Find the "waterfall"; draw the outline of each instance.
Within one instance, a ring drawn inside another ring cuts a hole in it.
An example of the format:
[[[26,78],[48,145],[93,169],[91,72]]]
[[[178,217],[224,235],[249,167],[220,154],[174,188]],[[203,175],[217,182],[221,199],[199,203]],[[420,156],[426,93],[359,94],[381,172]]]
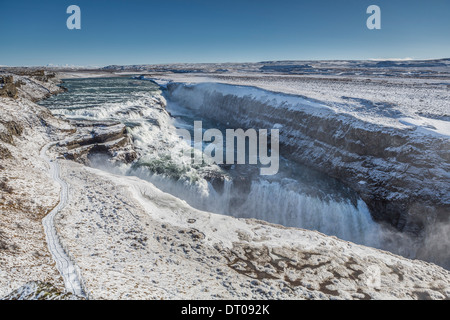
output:
[[[168,103],[154,84],[147,82],[151,86],[121,96],[117,91],[120,86],[107,84],[108,80],[90,81],[91,90],[87,92],[81,90],[80,82],[66,82],[69,92],[53,97],[48,103],[55,112],[74,119],[81,118],[95,120],[115,120],[126,123],[141,157],[134,165],[112,164],[100,159],[91,158],[92,166],[116,173],[136,176],[152,183],[163,191],[170,193],[199,209],[241,218],[253,218],[290,227],[297,227],[318,231],[360,244],[380,247],[380,226],[372,220],[366,204],[353,192],[335,180],[283,158],[279,173],[272,177],[261,177],[249,168],[236,166],[223,170],[216,166],[196,167],[171,153],[179,141],[175,128],[191,128],[195,120],[202,120],[210,126],[218,125],[223,127],[246,128],[253,126],[269,129],[276,126],[289,134],[284,136],[285,143],[302,141],[301,122],[296,127],[296,119],[289,113],[314,106],[319,114],[332,112],[329,108],[302,98],[268,93],[260,89],[207,84],[197,85],[194,89],[186,85],[168,86]],[[214,172],[214,182],[205,178],[205,172]],[[111,87],[115,88],[113,100],[107,99]],[[79,90],[70,90],[71,85],[80,86]],[[113,79],[118,83],[130,80],[124,79]],[[83,96],[78,100],[70,94]],[[77,101],[76,107],[69,101]]]

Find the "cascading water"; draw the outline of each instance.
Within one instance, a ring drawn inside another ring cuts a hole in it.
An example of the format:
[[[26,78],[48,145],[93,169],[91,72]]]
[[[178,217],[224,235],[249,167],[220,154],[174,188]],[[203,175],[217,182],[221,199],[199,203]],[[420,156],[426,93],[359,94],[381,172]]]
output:
[[[117,120],[126,124],[133,137],[140,158],[133,165],[109,164],[92,157],[92,165],[123,174],[134,175],[151,182],[164,191],[172,194],[186,201],[192,206],[203,210],[245,218],[255,218],[291,227],[299,227],[318,231],[357,243],[378,247],[382,246],[378,238],[380,226],[373,221],[365,204],[356,194],[335,180],[282,158],[279,172],[274,176],[262,177],[251,165],[233,166],[224,169],[214,165],[192,165],[189,161],[173,154],[173,149],[181,142],[175,131],[178,126],[192,131],[193,120],[203,120],[205,130],[212,127],[222,129],[227,126],[227,118],[210,117],[205,110],[194,110],[184,107],[182,103],[165,102],[158,85],[148,81],[120,78],[66,80],[65,84],[69,91],[40,102],[54,113],[64,115],[70,119]]]

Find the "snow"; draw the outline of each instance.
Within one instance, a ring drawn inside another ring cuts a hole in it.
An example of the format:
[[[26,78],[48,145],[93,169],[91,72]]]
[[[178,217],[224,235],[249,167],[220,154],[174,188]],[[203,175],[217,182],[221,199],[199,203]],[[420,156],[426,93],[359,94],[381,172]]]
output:
[[[421,298],[450,299],[450,272],[433,264],[417,260],[410,260],[387,252],[341,240],[313,231],[284,227],[252,219],[241,219],[194,209],[185,202],[156,188],[153,184],[135,177],[116,175],[65,160],[55,160],[60,156],[50,149],[47,158],[45,145],[66,139],[70,132],[70,124],[52,117],[48,111],[29,101],[47,95],[46,83],[29,82],[23,89],[20,100],[0,99],[1,120],[15,120],[25,127],[22,137],[14,137],[15,145],[0,142],[11,151],[13,159],[2,160],[0,173],[14,192],[3,193],[0,202],[0,240],[7,239],[8,250],[0,250],[0,298],[17,288],[17,297],[33,297],[39,286],[29,281],[51,282],[60,290],[65,282],[58,271],[59,260],[53,261],[45,240],[45,232],[40,220],[48,213],[52,214],[44,221],[54,221],[54,228],[47,224],[47,230],[56,230],[60,243],[82,280],[88,297],[94,299],[399,299],[416,299]],[[434,110],[438,122],[416,122],[417,117],[402,117],[403,126],[418,126],[433,132],[447,132],[438,109]],[[330,113],[330,105],[302,98],[300,107],[306,106]],[[162,121],[162,130],[172,125],[161,109],[148,108],[150,113]],[[256,89],[255,98],[262,99],[273,95]],[[161,132],[150,133],[149,138],[161,138]],[[277,94],[275,98],[282,102],[290,98]],[[379,278],[374,279],[373,269],[379,272]],[[234,89],[241,93],[245,95],[248,89]],[[47,164],[53,168],[49,175]],[[77,283],[66,278],[66,283]]]
[[[322,299],[338,298],[349,299],[367,296],[374,299],[410,299],[421,293],[434,298],[444,298],[450,294],[450,281],[449,272],[431,264],[420,261],[413,261],[385,252],[347,242],[312,231],[283,227],[255,220],[241,219],[200,211],[192,208],[184,202],[155,188],[152,184],[134,177],[118,176],[61,160],[62,175],[72,188],[69,203],[56,221],[62,242],[70,250],[86,281],[86,285],[90,298],[125,299]],[[367,285],[371,275],[365,271],[375,267],[380,269],[381,285],[377,290]],[[288,256],[291,262],[278,271],[270,267],[274,259]],[[247,266],[254,265],[260,272],[258,277]],[[256,252],[246,257],[242,252]],[[360,271],[359,277],[353,274]]]
[[[446,121],[434,119],[430,119],[422,117],[417,117],[415,118],[400,118],[399,121],[401,123],[412,127],[418,131],[424,134],[431,134],[438,137],[450,138],[450,121]]]
[[[308,106],[332,109],[339,114],[348,114],[367,123],[397,128],[406,128],[398,119],[406,116],[414,118],[420,116],[429,119],[438,119],[447,122],[444,117],[448,117],[450,94],[448,87],[449,83],[441,85],[442,80],[423,79],[387,78],[380,79],[376,78],[334,78],[316,75],[304,76],[293,76],[254,74],[233,74],[225,76],[217,75],[196,75],[173,74],[158,77],[158,81],[169,81],[206,86],[205,82],[210,84],[212,91],[214,88],[213,84],[217,84],[216,88],[227,94],[248,95],[257,99],[264,100],[274,99],[278,103],[284,101],[292,105],[300,103]],[[225,84],[247,87],[246,89],[222,85]],[[264,89],[258,91],[254,88]]]
[[[0,298],[30,281],[52,282],[55,287],[63,289],[63,282],[48,251],[41,219],[57,204],[59,188],[48,175],[46,164],[39,156],[39,151],[44,144],[48,142],[45,129],[41,123],[41,119],[48,121],[49,130],[55,125],[63,127],[67,124],[54,120],[45,110],[26,100],[16,100],[0,98],[0,120],[5,121],[16,121],[24,126],[24,131],[21,137],[14,137],[14,145],[7,144],[0,141],[0,145],[9,149],[12,155],[12,159],[2,159],[0,163],[0,181],[5,181],[11,192],[6,192],[2,189],[0,195],[0,241],[2,249],[0,249]]]

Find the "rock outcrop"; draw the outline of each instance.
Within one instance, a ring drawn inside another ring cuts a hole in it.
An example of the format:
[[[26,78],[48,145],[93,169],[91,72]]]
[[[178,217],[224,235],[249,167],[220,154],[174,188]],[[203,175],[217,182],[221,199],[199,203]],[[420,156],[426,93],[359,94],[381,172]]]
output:
[[[57,147],[59,151],[66,159],[76,161],[85,164],[89,164],[91,156],[102,154],[106,155],[114,161],[121,161],[127,163],[133,162],[138,157],[134,149],[131,136],[128,133],[125,125],[117,122],[110,122],[106,121],[98,122],[83,120],[85,121],[71,121],[75,128],[73,134],[64,140],[58,143]]]
[[[13,76],[9,75],[1,77],[0,78],[0,97],[8,97],[12,98],[17,99],[18,95],[18,91],[17,89],[21,84],[20,82],[14,83]]]
[[[6,121],[0,120],[0,140],[9,144],[14,144],[14,142],[13,137],[22,135],[23,131],[23,126],[15,121]]]
[[[86,300],[70,293],[66,293],[57,288],[50,283],[47,283],[39,281],[35,282],[34,281],[28,283],[5,296],[1,300]]]

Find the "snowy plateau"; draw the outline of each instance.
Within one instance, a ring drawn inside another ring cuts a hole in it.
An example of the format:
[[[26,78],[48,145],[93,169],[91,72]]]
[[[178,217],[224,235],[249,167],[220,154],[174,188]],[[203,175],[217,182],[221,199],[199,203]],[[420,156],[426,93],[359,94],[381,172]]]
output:
[[[450,59],[422,61],[289,61],[240,64],[201,64],[114,66],[89,70],[46,67],[44,71],[31,68],[0,68],[0,78],[9,80],[0,89],[0,298],[7,299],[450,299],[450,222]],[[226,191],[227,181],[234,178],[229,169],[216,166],[177,171],[175,159],[169,168],[153,157],[155,153],[170,150],[178,141],[170,132],[184,115],[175,106],[183,106],[183,110],[231,127],[280,129],[280,152],[285,162],[311,168],[329,184],[349,189],[348,203],[326,195],[299,195],[285,189],[279,195],[270,191],[273,185],[294,186],[288,178],[248,186],[242,180],[239,187],[259,199],[278,196],[280,204],[290,202],[321,212],[340,206],[332,215],[291,225],[282,219],[274,221],[260,213],[265,208],[243,201],[240,207],[260,212],[253,215],[222,212],[234,208],[223,205],[219,209],[182,195],[202,190],[205,202],[211,201],[214,188]],[[140,86],[147,80],[156,86],[151,97],[137,92],[134,103],[102,101],[101,108],[86,108],[92,101],[56,100],[72,91],[81,95],[79,79],[125,78],[131,86]],[[169,175],[184,182],[165,189],[161,176]],[[327,222],[341,226],[336,236],[328,232]],[[161,177],[146,178],[148,168],[155,170]],[[338,216],[349,212],[361,214],[357,219]],[[199,184],[195,190],[187,182]],[[357,234],[353,228],[364,226]]]

